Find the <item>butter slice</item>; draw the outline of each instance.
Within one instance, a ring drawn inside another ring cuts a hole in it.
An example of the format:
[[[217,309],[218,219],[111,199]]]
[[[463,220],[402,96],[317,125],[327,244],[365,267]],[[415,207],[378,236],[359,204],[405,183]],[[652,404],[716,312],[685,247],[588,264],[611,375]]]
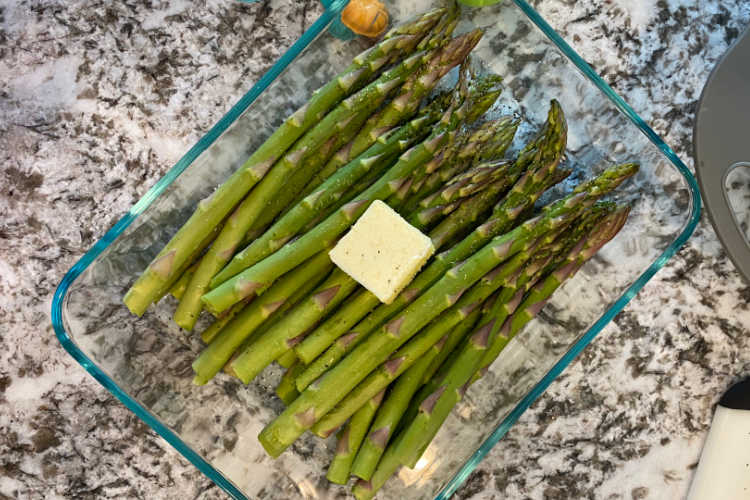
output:
[[[412,226],[384,202],[376,200],[367,209],[348,232],[329,253],[332,262],[376,296],[382,302],[390,304],[413,278],[420,269],[435,252],[431,239]]]

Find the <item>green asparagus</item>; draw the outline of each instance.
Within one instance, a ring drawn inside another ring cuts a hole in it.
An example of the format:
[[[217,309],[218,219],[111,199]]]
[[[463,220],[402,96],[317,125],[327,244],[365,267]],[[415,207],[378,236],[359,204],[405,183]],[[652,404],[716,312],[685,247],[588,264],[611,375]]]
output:
[[[302,389],[352,350],[374,330],[405,307],[431,285],[452,265],[471,254],[494,236],[510,229],[511,223],[549,187],[550,172],[557,166],[566,141],[566,129],[564,116],[558,104],[553,100],[547,120],[537,139],[524,148],[512,168],[515,173],[507,179],[499,180],[491,189],[487,189],[464,208],[453,213],[430,233],[434,245],[439,248],[469,222],[473,221],[489,206],[494,202],[494,196],[506,188],[508,181],[512,182],[531,164],[531,169],[511,190],[512,195],[494,211],[500,220],[492,219],[490,223],[481,225],[458,245],[447,251],[438,255],[428,267],[420,272],[408,287],[391,304],[378,306],[374,311],[370,312],[378,303],[369,292],[361,292],[334,317],[326,328],[328,338],[335,339],[356,323],[344,341],[335,343],[314,362],[314,356],[327,346],[323,341],[307,351],[298,346],[297,355],[310,365],[297,380],[298,389]],[[549,162],[542,164],[542,151]],[[523,197],[526,201],[516,199]]]
[[[394,155],[401,153],[416,141],[420,141],[428,131],[428,127],[439,118],[437,107],[429,109],[419,117],[390,134],[383,135],[377,142],[331,177],[316,190],[291,209],[268,230],[245,249],[236,255],[228,265],[211,280],[212,289],[277,250],[297,233],[321,211],[330,206],[347,193],[348,189],[369,172],[381,172],[395,159]]]
[[[294,381],[296,377],[305,366],[300,362],[298,361],[288,367],[276,389],[276,393],[285,405],[290,405],[299,394],[296,388]]]
[[[560,229],[547,232],[539,238],[530,238],[518,247],[518,252],[511,258],[491,271],[477,284],[471,287],[456,303],[441,314],[426,328],[395,353],[390,356],[389,360],[373,372],[330,411],[317,422],[312,431],[319,435],[324,436],[329,433],[330,429],[338,427],[344,421],[373,394],[390,383],[405,370],[407,369],[435,343],[466,317],[468,311],[475,310],[510,279],[521,268],[526,264],[540,245],[553,241],[558,236]]]
[[[203,296],[203,302],[210,311],[218,313],[230,307],[252,293],[261,294],[272,281],[320,249],[333,243],[345,230],[349,228],[374,200],[386,198],[399,189],[408,179],[410,173],[430,159],[438,150],[445,147],[455,136],[456,130],[464,121],[469,112],[474,110],[473,101],[485,94],[471,94],[467,98],[447,111],[428,139],[404,153],[393,167],[371,187],[313,229],[292,243],[284,246],[273,254],[229,280]]]
[[[314,93],[310,101],[288,118],[251,156],[242,166],[210,196],[198,204],[194,213],[151,263],[126,294],[124,302],[132,313],[141,316],[147,308],[159,295],[160,290],[182,270],[185,263],[195,252],[204,236],[216,227],[266,174],[287,149],[311,128],[319,124],[320,120],[345,97],[373,78],[390,60],[410,54],[446,13],[446,9],[437,9],[391,31],[382,42],[356,57],[352,63],[345,71]]]
[[[268,204],[283,187],[289,175],[302,168],[314,167],[309,165],[311,156],[319,158],[321,149],[331,150],[331,143],[351,128],[358,129],[357,122],[364,122],[367,116],[378,107],[380,103],[412,73],[422,65],[426,56],[420,52],[404,61],[361,90],[345,100],[308,132],[286,153],[234,211],[196,270],[175,313],[174,321],[186,330],[192,329],[202,308],[201,297],[208,291],[210,281],[232,257],[241,240],[261,212],[268,209]]]
[[[351,466],[375,415],[383,399],[385,391],[383,391],[371,399],[356,412],[348,424],[338,434],[338,444],[336,453],[328,469],[327,480],[337,484],[345,484],[349,481]]]
[[[586,195],[581,194],[568,199],[557,208],[544,215],[526,222],[511,232],[495,238],[469,258],[449,271],[410,305],[361,344],[327,373],[320,381],[309,386],[292,405],[261,432],[259,439],[270,456],[277,456],[299,437],[301,433],[310,428],[378,365],[387,360],[390,354],[407,341],[422,327],[444,310],[454,304],[466,290],[494,267],[506,260],[523,248],[532,240],[551,230],[569,224],[571,217],[578,214],[580,204]]]
[[[256,328],[287,300],[294,291],[302,286],[307,282],[314,279],[330,269],[330,260],[325,252],[321,252],[308,261],[302,264],[295,273],[290,273],[282,279],[265,294],[253,301],[246,307],[228,324],[221,331],[201,353],[191,366],[196,374],[194,383],[202,385],[212,378],[229,360],[232,355],[245,339],[252,335]]]
[[[460,341],[466,332],[471,329],[478,318],[480,311],[476,308],[467,318],[462,321],[448,333],[397,379],[377,413],[371,428],[357,455],[352,468],[352,474],[366,480],[370,479],[389,441],[412,397],[422,383],[423,376],[435,358],[442,352],[452,350]]]

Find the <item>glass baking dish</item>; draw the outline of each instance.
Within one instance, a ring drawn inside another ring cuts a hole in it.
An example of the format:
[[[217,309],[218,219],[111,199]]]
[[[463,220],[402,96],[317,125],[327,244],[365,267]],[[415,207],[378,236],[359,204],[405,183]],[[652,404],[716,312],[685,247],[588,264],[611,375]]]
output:
[[[333,0],[319,19],[199,142],[71,268],[56,291],[52,307],[54,331],[67,351],[97,380],[231,496],[238,498],[291,499],[296,498],[345,498],[346,489],[326,482],[325,471],[336,444],[306,435],[275,461],[259,445],[256,434],[283,408],[273,391],[282,371],[276,366],[247,386],[223,374],[203,388],[192,385],[191,362],[202,347],[197,335],[186,335],[170,320],[175,304],[169,297],[137,319],[121,303],[126,289],[192,212],[193,207],[234,170],[284,119],[364,48],[364,40],[342,41],[326,31],[347,1]],[[483,69],[505,76],[506,91],[489,114],[516,113],[525,120],[517,144],[544,121],[550,98],[560,100],[570,127],[566,165],[575,172],[560,190],[569,189],[572,182],[614,163],[636,160],[642,163],[640,173],[620,188],[615,199],[632,203],[632,215],[622,232],[572,280],[558,291],[542,313],[506,348],[488,375],[468,392],[415,469],[404,469],[382,489],[379,498],[413,499],[449,497],[484,456],[543,391],[686,241],[700,217],[700,199],[694,177],[672,151],[640,118],[524,0],[517,0],[479,9],[464,8],[457,34],[477,26],[487,31],[473,55]],[[435,0],[397,0],[388,5],[395,23],[434,6]]]

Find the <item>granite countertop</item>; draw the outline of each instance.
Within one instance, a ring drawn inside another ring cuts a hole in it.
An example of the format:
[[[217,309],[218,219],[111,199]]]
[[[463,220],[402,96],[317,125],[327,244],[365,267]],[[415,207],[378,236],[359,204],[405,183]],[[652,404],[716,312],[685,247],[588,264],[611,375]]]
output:
[[[53,334],[49,316],[52,293],[66,270],[208,129],[321,12],[317,0],[269,0],[252,6],[229,0],[186,1],[15,0],[0,7],[0,341],[0,498],[226,498],[223,493],[106,391],[63,351]],[[734,381],[750,373],[750,286],[737,275],[705,217],[689,242],[534,405],[472,475],[456,497],[478,499],[676,499],[684,497],[719,395]],[[718,58],[750,22],[750,4],[742,0],[538,0],[538,9],[691,166],[692,119],[702,87]]]

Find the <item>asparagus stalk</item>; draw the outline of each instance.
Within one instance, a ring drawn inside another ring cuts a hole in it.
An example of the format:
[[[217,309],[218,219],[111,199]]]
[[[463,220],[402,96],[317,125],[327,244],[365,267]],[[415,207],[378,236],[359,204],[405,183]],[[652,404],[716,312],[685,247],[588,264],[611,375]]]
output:
[[[340,342],[333,345],[330,344],[343,335],[360,319],[380,303],[373,294],[366,290],[360,290],[355,297],[312,333],[295,348],[297,355],[307,363],[312,363],[298,381],[298,386],[301,390],[314,380],[336,361],[341,358],[350,345],[353,349],[357,342],[356,338],[361,336],[353,332]],[[471,200],[456,207],[458,211],[447,223],[458,225],[467,225],[477,219],[485,208],[492,203],[497,190],[491,185],[489,189],[475,200]],[[508,136],[514,135],[518,124],[510,120],[500,119],[495,122],[503,126],[495,125],[490,129],[504,137],[502,141],[506,148],[509,143]],[[439,249],[445,241],[434,237],[433,243]],[[325,356],[316,359],[326,348],[330,348]],[[466,156],[473,154],[472,150],[467,149],[463,151]],[[475,145],[481,143],[477,137],[471,140]],[[488,168],[502,168],[500,164]]]
[[[573,276],[586,260],[592,256],[618,232],[627,218],[629,209],[624,208],[603,219],[569,254],[562,264],[542,282],[534,287],[510,319],[505,322],[498,334],[492,335],[492,326],[497,319],[492,318],[478,331],[462,349],[451,365],[446,369],[438,388],[421,402],[418,415],[410,423],[404,431],[395,451],[401,464],[413,467],[436,434],[454,406],[463,396],[471,383],[476,372],[493,361],[502,349],[526,324],[538,314],[554,292],[562,283]]]
[[[394,452],[400,440],[403,439],[401,434],[396,436],[392,445],[387,448],[370,479],[370,480],[359,479],[352,489],[352,493],[357,500],[371,500],[390,477],[392,477],[401,466],[400,457]]]
[[[480,312],[477,308],[466,319],[461,322],[428,350],[419,360],[399,377],[390,391],[377,413],[369,433],[358,452],[352,468],[352,474],[365,480],[370,479],[390,439],[410,401],[417,390],[422,384],[422,378],[434,359],[443,352],[452,350],[472,327],[478,318]]]
[[[180,276],[178,280],[170,287],[169,292],[173,297],[179,301],[183,295],[187,287],[192,276],[199,265],[199,260],[191,264]]]
[[[435,52],[421,69],[407,80],[400,95],[394,98],[385,108],[366,124],[353,141],[350,154],[355,155],[366,149],[383,129],[388,130],[406,118],[414,114],[422,101],[444,76],[454,67],[462,62],[476,45],[482,37],[482,31],[477,29],[450,40],[445,46]]]
[[[453,213],[430,233],[434,247],[439,248],[461,230],[468,223],[472,222],[494,202],[494,197],[505,189],[520,176],[522,171],[531,164],[532,168],[511,190],[513,194],[494,211],[502,220],[480,226],[460,244],[437,256],[429,266],[418,274],[407,289],[398,296],[390,305],[381,305],[355,326],[345,342],[338,343],[318,361],[312,362],[314,355],[320,353],[320,345],[328,345],[322,342],[306,353],[307,346],[298,346],[297,355],[307,363],[312,363],[305,372],[298,380],[298,389],[304,383],[313,380],[366,338],[369,333],[402,309],[434,282],[452,265],[468,256],[494,236],[508,230],[511,222],[520,215],[524,208],[532,205],[549,186],[550,173],[555,170],[565,146],[567,129],[562,110],[557,102],[553,101],[545,124],[537,139],[525,147],[511,168],[512,174],[494,184],[481,195]],[[327,338],[335,339],[371,311],[378,303],[372,294],[360,292],[351,305],[347,304],[345,317],[343,310]]]
[[[282,355],[276,358],[276,360],[281,367],[287,368],[291,367],[295,363],[297,362],[297,357],[293,350],[289,350]]]
[[[309,365],[302,376],[298,380],[298,388],[303,389],[343,356],[347,347],[356,342],[357,332],[360,325],[351,332],[340,342],[332,346],[332,343],[343,335],[361,318],[380,303],[376,296],[363,288],[349,301],[294,348],[299,358]],[[475,216],[456,218],[458,224],[467,224],[480,215],[481,211],[476,211]],[[476,206],[475,200],[468,200],[463,204],[467,205],[466,213],[474,210]],[[326,352],[323,356],[317,357],[328,348],[332,352]]]
[[[403,429],[403,436],[399,441],[396,451],[401,464],[409,466],[417,460],[426,446],[430,443],[445,419],[455,405],[461,398],[468,387],[467,383],[476,371],[483,356],[487,351],[493,339],[490,333],[495,320],[491,319],[482,323],[468,339],[445,374],[438,388],[420,403],[418,415]]]
[[[471,312],[475,310],[510,279],[520,269],[526,264],[538,246],[554,240],[560,229],[548,231],[543,237],[529,239],[519,247],[519,251],[508,261],[498,266],[484,277],[478,284],[471,287],[456,303],[441,314],[426,328],[395,353],[376,370],[368,375],[364,380],[330,411],[318,421],[312,429],[317,434],[323,436],[329,434],[331,429],[336,428],[344,421],[373,394],[390,383],[407,369],[437,341],[447,334]]]
[[[181,268],[170,278],[162,283],[156,294],[156,297],[153,302],[157,303],[165,296],[178,286],[183,277],[189,273],[193,266],[197,266],[201,259],[204,251],[214,240],[221,229],[223,222],[222,222],[208,233],[203,239],[190,257],[183,263]]]
[[[419,117],[390,134],[384,134],[377,142],[331,177],[316,190],[291,209],[268,230],[245,249],[236,255],[226,267],[212,279],[211,284],[213,288],[277,250],[320,212],[333,204],[339,199],[361,178],[371,172],[382,172],[396,157],[416,141],[423,139],[428,127],[438,119],[437,107],[431,107]]]
[[[558,267],[562,261],[573,247],[582,238],[603,218],[615,210],[616,206],[613,202],[599,202],[586,211],[580,218],[572,224],[572,229],[556,241],[547,245],[535,255],[533,264],[526,267],[514,276],[501,292],[488,313],[488,317],[496,319],[492,334],[496,335],[508,316],[514,312],[524,294],[542,276],[552,271],[548,267]]]
[[[454,177],[459,175],[467,169],[472,167],[477,161],[502,156],[513,141],[519,122],[506,117],[500,119],[486,122],[475,131],[459,139],[461,146],[453,150],[447,152],[447,154],[433,162],[432,166],[428,170],[430,176],[418,185],[413,187],[413,194],[404,206],[405,213],[412,213],[419,207],[421,202],[432,194]]]
[[[365,307],[373,301],[367,294],[367,290],[361,290],[354,299],[339,309],[342,314],[337,313],[328,320],[312,334],[307,337],[316,339],[308,345],[312,349],[319,349],[318,345],[326,345],[331,338],[335,339],[322,354],[316,357],[312,356],[312,360],[298,377],[295,382],[299,391],[305,389],[333,366],[364,339],[363,333],[353,330],[343,335],[335,337],[338,333],[334,332],[335,324],[330,321],[335,318],[341,321],[346,321],[347,316],[343,313],[357,307],[364,301]],[[294,348],[297,355],[301,359],[304,351],[298,351],[299,345]]]
[[[200,245],[200,241],[229,214],[240,201],[266,174],[281,156],[307,131],[318,124],[325,115],[345,97],[373,78],[391,59],[404,56],[412,52],[421,41],[447,12],[443,8],[428,13],[391,31],[382,42],[356,57],[345,71],[314,93],[310,101],[287,119],[253,154],[242,166],[209,197],[201,202],[191,217],[160,252],[125,295],[124,302],[132,313],[141,316],[147,308],[159,295],[159,291],[181,271],[185,263]]]
[[[447,182],[443,188],[422,200],[419,204],[422,209],[444,205],[471,195],[479,191],[490,182],[497,180],[506,174],[507,170],[510,166],[510,162],[502,161],[491,164],[485,164],[478,166],[458,175]]]
[[[201,340],[206,344],[210,344],[213,340],[225,326],[235,318],[247,305],[248,301],[243,301],[236,304],[231,308],[215,319],[214,322],[201,333]]]
[[[359,193],[364,191],[377,181],[382,173],[383,172],[372,172],[360,180],[350,188],[348,196],[344,196],[337,201],[337,202],[321,212],[312,220],[306,224],[299,234],[303,234],[311,230],[321,222],[337,211],[342,207],[352,201]]]
[[[511,162],[501,161],[490,164],[484,164],[476,169],[457,176],[455,180],[439,191],[430,195],[419,204],[424,206],[409,218],[410,223],[419,229],[425,229],[462,206],[459,201],[481,191],[485,191],[482,196],[471,204],[464,204],[465,216],[456,216],[452,219],[444,221],[440,230],[430,234],[434,239],[433,243],[442,246],[456,233],[458,227],[464,227],[477,218],[480,213],[484,211],[483,204],[494,204],[499,195],[505,191],[511,180],[507,175]],[[455,225],[456,218],[462,219],[469,216],[465,224]]]
[[[326,314],[337,307],[359,284],[340,269],[335,269],[315,294],[306,301],[296,306],[294,310],[275,327],[253,344],[251,349],[247,349],[231,363],[232,373],[247,384],[271,362],[295,346],[310,328],[314,327],[317,322]],[[393,195],[403,192],[411,179]]]
[[[303,389],[319,377],[367,338],[374,328],[390,318],[418,295],[424,287],[434,282],[429,272],[434,270],[434,263],[418,275],[407,290],[400,295],[393,304],[379,307],[363,320],[347,334],[332,344],[330,348],[311,363],[297,380],[298,389]],[[548,214],[580,195],[584,206],[590,206],[599,198],[609,193],[638,170],[638,164],[625,164],[609,168],[596,178],[580,184],[571,195],[545,208],[544,212]],[[456,255],[465,255],[487,240],[487,234],[492,235],[505,225],[497,223],[496,219],[492,219],[481,226],[450,251],[438,255],[437,259],[446,258],[460,260]],[[356,316],[355,306],[350,309],[347,303],[347,309],[350,316]],[[508,224],[507,216],[500,212],[500,217],[504,224]],[[400,307],[389,307],[402,300],[404,301]],[[538,194],[531,196],[536,199]]]
[[[425,59],[424,54],[419,53],[407,59],[391,70],[387,71],[378,79],[344,101],[308,132],[287,152],[257,186],[237,207],[195,272],[174,316],[175,323],[188,330],[192,329],[202,308],[201,297],[208,289],[210,281],[232,257],[244,234],[248,231],[259,214],[268,209],[269,204],[284,186],[289,176],[304,166],[312,167],[310,158],[321,158],[321,150],[329,151],[339,137],[352,127],[358,129],[360,125],[406,77],[418,69]]]
[[[527,246],[529,242],[550,231],[569,224],[572,217],[578,215],[585,195],[580,195],[568,199],[557,208],[544,215],[526,222],[511,232],[495,238],[488,244],[462,263],[454,267],[394,319],[381,327],[327,373],[320,381],[309,386],[292,405],[261,432],[259,439],[270,456],[278,456],[306,430],[310,428],[378,365],[388,359],[389,355],[407,341],[421,328],[444,310],[454,304],[466,290],[493,268]]]
[[[383,399],[385,391],[383,391],[371,399],[364,405],[353,415],[351,420],[338,434],[338,444],[336,453],[330,465],[326,476],[328,480],[334,483],[343,485],[347,484],[350,474],[351,467],[355,457],[375,415]]]
[[[209,310],[218,313],[230,307],[252,293],[261,294],[272,281],[312,254],[329,245],[351,226],[375,199],[385,199],[398,190],[409,178],[409,174],[429,160],[439,150],[452,142],[458,128],[473,108],[473,100],[484,94],[475,94],[449,109],[427,139],[402,155],[394,166],[371,187],[313,229],[294,242],[283,247],[273,254],[237,275],[203,296],[203,302]]]
[[[452,5],[445,9],[437,23],[429,34],[421,39],[417,47],[418,50],[424,50],[437,47],[447,38],[451,36],[457,25],[460,12],[458,5],[452,2]]]
[[[630,211],[630,207],[622,207],[598,220],[585,237],[573,248],[569,252],[566,258],[556,264],[556,269],[540,282],[533,286],[530,292],[524,297],[522,302],[517,298],[516,306],[509,309],[512,315],[504,321],[499,333],[482,359],[477,372],[477,377],[481,376],[489,367],[512,337],[542,309],[551,295],[564,281],[573,277],[584,263],[594,255],[619,232],[627,220]],[[498,320],[504,318],[499,316]]]
[[[307,296],[324,276],[327,272],[322,272],[320,275],[304,283],[296,290],[283,303],[268,319],[264,321],[260,327],[253,331],[249,338],[246,341],[261,335],[274,324],[276,319],[284,316],[289,309],[294,306],[303,298]],[[210,344],[223,328],[240,312],[244,309],[249,301],[245,300],[237,304],[223,314],[201,334],[202,341],[206,344]],[[243,345],[237,351],[243,351],[245,346],[243,341]]]
[[[313,326],[326,312],[331,310],[347,297],[358,283],[343,273],[334,272],[304,301],[295,306],[284,318],[232,361],[230,366],[235,375],[247,384],[267,366],[276,359],[291,349],[301,340],[300,336]],[[329,267],[327,252],[321,252],[321,259],[326,261],[324,266]],[[297,273],[290,273],[286,276],[290,276]]]
[[[475,45],[481,33],[467,34],[446,43],[451,34],[437,31],[432,39],[436,42],[427,45],[426,49],[433,49],[445,43],[449,44],[440,51],[432,51],[426,56],[429,60],[424,69],[411,76],[406,82],[400,95],[383,110],[368,120],[360,131],[359,128],[363,121],[347,126],[347,133],[339,135],[334,146],[338,153],[329,160],[328,155],[318,155],[320,161],[315,163],[316,167],[325,163],[322,169],[312,168],[308,160],[307,168],[296,171],[279,193],[273,198],[261,217],[270,222],[272,215],[277,214],[292,203],[301,191],[305,191],[305,196],[313,191],[342,166],[364,151],[394,126],[415,113],[422,99],[450,69],[461,61]]]
[[[288,367],[276,389],[276,393],[285,405],[290,405],[299,394],[296,388],[294,381],[296,377],[305,366],[300,362],[298,361]]]
[[[498,289],[484,304],[482,311],[484,324],[492,318],[495,325],[503,320],[496,315],[496,310],[499,305],[509,303],[518,292],[522,296],[532,284],[534,277],[545,271],[545,267],[551,258],[551,253],[570,246],[578,241],[576,237],[565,232],[559,237],[555,234],[547,235],[544,240],[539,242],[539,248],[534,249],[530,259],[514,267],[515,271],[502,283],[502,288]],[[407,424],[415,419],[419,410],[419,403],[439,388],[443,379],[445,367],[455,362],[458,352],[449,352],[445,351],[435,358],[423,378],[423,385],[406,412],[402,420]],[[583,233],[576,229],[576,233],[579,238]],[[512,259],[518,261],[520,254]],[[497,331],[492,331],[491,335],[496,335]],[[511,265],[511,261],[505,265]],[[443,372],[438,373],[441,368]]]
[[[285,315],[288,310],[295,306],[302,300],[306,299],[312,290],[318,285],[322,278],[327,273],[323,272],[321,276],[307,282],[303,284],[300,288],[293,292],[289,299],[261,324],[241,345],[236,351],[228,363],[224,366],[223,371],[228,375],[233,377],[235,376],[230,367],[231,362],[242,352],[251,346],[256,339],[262,336],[279,322]]]
[[[238,314],[232,321],[228,323],[201,353],[192,365],[195,375],[194,384],[203,385],[215,375],[227,362],[240,345],[275,311],[284,304],[295,291],[306,283],[319,277],[330,270],[331,264],[326,252],[321,252],[302,265],[294,273],[290,273],[277,282],[267,293],[253,301]]]
[[[305,388],[365,339],[372,331],[405,306],[434,281],[434,276],[450,266],[446,265],[436,271],[434,263],[418,275],[409,287],[414,292],[405,298],[403,292],[395,301],[400,302],[400,306],[381,305],[362,321],[356,323],[380,303],[376,297],[366,290],[361,291],[314,332],[301,344],[295,348],[297,355],[309,365],[297,380],[298,390]],[[444,244],[447,236],[474,222],[486,208],[492,205],[495,196],[502,186],[493,186],[478,196],[468,200],[444,221],[452,224],[441,225],[430,233],[434,245],[439,249]],[[451,232],[445,231],[445,227],[455,227]],[[327,348],[328,349],[316,358],[315,356]],[[424,273],[430,271],[426,278]]]

